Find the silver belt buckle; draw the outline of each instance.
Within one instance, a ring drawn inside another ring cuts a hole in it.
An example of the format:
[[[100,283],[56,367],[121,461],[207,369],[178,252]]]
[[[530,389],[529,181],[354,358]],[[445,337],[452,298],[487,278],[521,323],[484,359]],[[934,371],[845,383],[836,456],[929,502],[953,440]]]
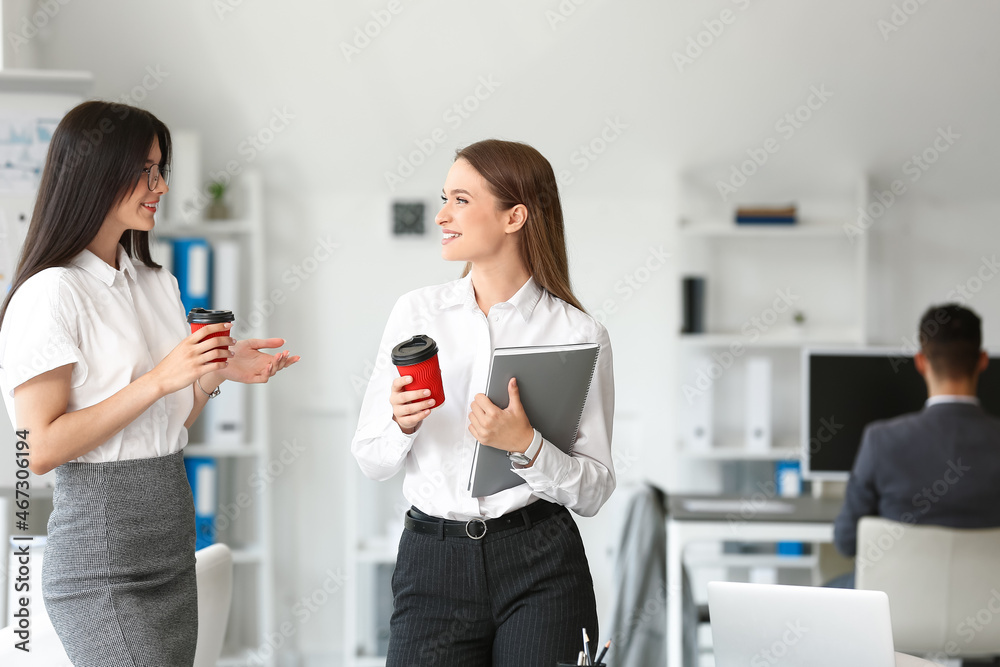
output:
[[[473,518],[466,522],[465,529],[467,536],[471,539],[478,540],[482,539],[485,535],[487,530],[486,522],[482,519],[478,518]],[[469,527],[474,522],[478,522],[482,524],[483,528],[482,534],[476,536],[471,533]]]

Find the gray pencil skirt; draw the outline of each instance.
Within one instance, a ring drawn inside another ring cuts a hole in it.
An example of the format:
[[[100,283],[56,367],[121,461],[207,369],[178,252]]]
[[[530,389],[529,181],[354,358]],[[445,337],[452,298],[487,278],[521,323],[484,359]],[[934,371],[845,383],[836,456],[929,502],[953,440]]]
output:
[[[67,463],[57,468],[53,511],[50,520],[42,574],[43,597],[52,623],[74,667],[192,667],[197,637],[197,595],[195,571],[195,527],[194,508],[181,452],[163,457],[100,463]]]

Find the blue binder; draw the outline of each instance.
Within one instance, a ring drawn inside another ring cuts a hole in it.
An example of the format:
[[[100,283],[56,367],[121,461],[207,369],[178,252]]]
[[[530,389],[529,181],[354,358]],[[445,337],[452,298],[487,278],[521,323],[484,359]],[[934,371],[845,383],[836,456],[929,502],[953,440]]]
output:
[[[200,238],[178,238],[173,241],[173,272],[178,282],[181,299],[186,312],[196,307],[210,309],[212,258],[211,247],[207,240]]]
[[[218,506],[217,489],[217,465],[215,459],[206,457],[185,457],[184,461],[187,477],[192,489],[192,493],[195,509],[196,533],[196,549],[201,549],[215,543],[215,520]]]
[[[799,461],[778,461],[775,466],[775,474],[779,497],[798,497],[801,493],[801,466]],[[777,547],[777,554],[787,556],[798,556],[804,554],[804,542],[778,542]]]

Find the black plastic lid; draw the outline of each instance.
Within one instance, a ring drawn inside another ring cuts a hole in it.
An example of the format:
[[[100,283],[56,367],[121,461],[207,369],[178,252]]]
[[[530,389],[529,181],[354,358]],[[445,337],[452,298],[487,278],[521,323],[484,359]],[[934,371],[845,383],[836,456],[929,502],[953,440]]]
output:
[[[193,308],[189,313],[187,319],[188,323],[209,324],[232,322],[235,320],[233,312],[229,310],[208,310],[200,308]]]
[[[393,365],[398,366],[408,366],[418,364],[434,356],[438,351],[437,344],[433,339],[426,335],[421,334],[413,337],[408,340],[401,343],[394,347],[391,356]]]

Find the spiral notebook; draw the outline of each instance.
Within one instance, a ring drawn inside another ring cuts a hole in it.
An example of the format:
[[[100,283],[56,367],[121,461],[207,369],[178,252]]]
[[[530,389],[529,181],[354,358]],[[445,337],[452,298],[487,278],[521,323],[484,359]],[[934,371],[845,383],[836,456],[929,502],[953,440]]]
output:
[[[498,407],[505,410],[509,403],[508,386],[511,377],[516,378],[523,407],[531,424],[545,439],[566,453],[571,453],[577,438],[579,426],[598,358],[600,345],[596,343],[567,345],[497,348],[493,354],[486,395]],[[523,479],[513,471],[506,452],[477,443],[470,478],[469,487],[473,497],[487,496],[523,483]]]

